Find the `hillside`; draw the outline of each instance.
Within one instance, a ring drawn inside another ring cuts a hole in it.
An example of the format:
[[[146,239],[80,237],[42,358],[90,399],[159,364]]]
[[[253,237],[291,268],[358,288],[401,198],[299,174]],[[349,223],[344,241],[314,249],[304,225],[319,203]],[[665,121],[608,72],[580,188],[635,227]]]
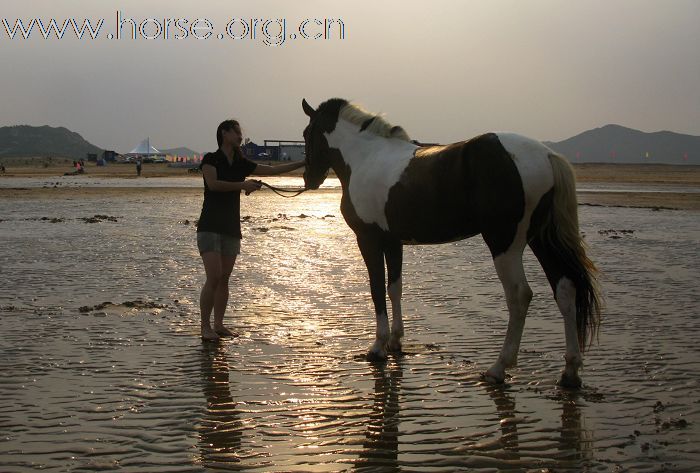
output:
[[[563,141],[557,142],[545,142],[549,147],[565,155],[574,163],[642,163],[665,164],[700,164],[700,136],[687,135],[666,131],[647,133],[617,125],[606,125],[606,126],[587,131]]]
[[[63,127],[41,126],[37,127],[25,125],[0,127],[0,157],[63,157],[73,159],[85,159],[88,153],[102,154],[103,150],[85,140],[82,136]]]
[[[544,142],[553,149],[565,155],[574,163],[669,164],[700,165],[700,136],[685,135],[667,131],[648,133],[616,125],[608,125],[587,131],[560,142]],[[19,126],[0,127],[0,157],[65,157],[71,159],[85,159],[88,153],[101,154],[103,150],[85,140],[78,134],[62,127],[57,128],[46,126],[37,127],[22,125]],[[184,147],[161,150],[166,154],[181,156],[192,156],[200,153]]]

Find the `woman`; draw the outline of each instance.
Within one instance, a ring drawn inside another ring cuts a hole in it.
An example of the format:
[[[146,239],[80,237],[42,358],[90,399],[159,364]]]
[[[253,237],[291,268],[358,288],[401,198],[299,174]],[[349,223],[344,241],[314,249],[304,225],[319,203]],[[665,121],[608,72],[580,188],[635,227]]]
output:
[[[226,120],[220,124],[217,130],[217,140],[219,148],[216,152],[205,155],[200,166],[204,180],[204,200],[201,214],[197,228],[197,245],[204,264],[206,279],[200,298],[201,324],[201,336],[203,340],[212,341],[235,334],[222,324],[229,296],[228,281],[237,256],[240,251],[241,230],[240,225],[240,192],[244,190],[246,195],[260,189],[261,185],[259,181],[245,179],[250,175],[275,175],[285,173],[304,166],[304,162],[297,162],[275,166],[256,164],[244,158],[241,151],[242,134],[239,123],[235,120]],[[210,321],[212,309],[214,313],[213,327]]]

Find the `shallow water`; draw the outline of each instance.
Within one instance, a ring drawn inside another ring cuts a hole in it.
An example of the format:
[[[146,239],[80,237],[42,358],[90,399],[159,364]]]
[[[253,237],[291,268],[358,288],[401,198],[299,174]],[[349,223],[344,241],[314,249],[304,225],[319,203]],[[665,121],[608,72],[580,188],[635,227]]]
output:
[[[28,177],[0,176],[0,188],[51,188],[55,187],[68,188],[93,188],[97,187],[122,188],[202,188],[202,175],[195,175],[168,177],[142,177],[138,179],[135,175],[131,178],[117,177],[95,177],[88,175],[41,177]],[[299,176],[265,176],[262,180],[276,186],[299,189],[304,187],[303,177]],[[340,189],[340,183],[338,179],[328,177],[322,185],[322,189]]]
[[[265,191],[243,199],[244,245],[231,282],[228,322],[242,336],[219,344],[203,345],[198,336],[198,295],[204,276],[196,249],[194,224],[201,204],[201,197],[165,198],[135,194],[114,200],[90,194],[79,199],[37,199],[0,201],[0,471],[87,471],[121,469],[129,471],[204,471],[217,468],[241,471],[540,471],[696,471],[700,465],[700,374],[697,269],[700,265],[700,220],[694,212],[580,206],[581,222],[592,257],[603,270],[607,307],[599,344],[587,352],[583,389],[575,393],[554,386],[563,364],[563,325],[544,277],[530,251],[526,252],[526,270],[534,293],[518,363],[504,387],[482,384],[478,375],[492,364],[502,343],[507,321],[504,297],[484,243],[478,238],[440,246],[406,247],[404,273],[405,355],[371,365],[362,357],[372,341],[374,325],[366,273],[352,234],[339,215],[339,192],[328,189],[285,200]],[[117,218],[90,223],[80,220],[98,214]]]
[[[202,179],[200,175],[172,177],[144,177],[140,178],[108,177],[93,177],[89,175],[80,175],[76,176],[32,177],[4,177],[0,179],[0,188],[48,188],[59,187],[63,188],[100,187],[131,188],[200,188],[202,184]],[[680,193],[695,194],[700,193],[700,188],[696,186],[672,184],[627,183],[588,182],[579,185],[577,190],[590,193],[601,192],[624,193],[628,192],[643,193]],[[304,187],[303,179],[299,176],[268,176],[261,179],[266,182],[275,186],[292,189],[300,189]],[[328,178],[323,182],[322,189],[340,189],[340,181],[336,178]]]

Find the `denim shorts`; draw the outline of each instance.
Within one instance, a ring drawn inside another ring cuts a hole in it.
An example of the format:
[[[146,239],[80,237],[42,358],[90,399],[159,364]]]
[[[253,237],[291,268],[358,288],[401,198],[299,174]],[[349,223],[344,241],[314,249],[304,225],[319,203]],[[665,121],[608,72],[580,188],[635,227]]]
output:
[[[237,256],[240,252],[241,239],[225,234],[211,232],[197,232],[197,244],[200,254],[208,252],[214,252],[229,256]]]

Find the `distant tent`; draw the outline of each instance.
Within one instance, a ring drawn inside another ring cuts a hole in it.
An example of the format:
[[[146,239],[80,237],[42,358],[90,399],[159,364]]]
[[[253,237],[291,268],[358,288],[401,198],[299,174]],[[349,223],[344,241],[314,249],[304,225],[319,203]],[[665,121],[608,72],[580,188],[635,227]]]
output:
[[[147,138],[142,141],[133,149],[126,156],[139,157],[144,157],[165,156],[165,153],[158,150],[154,147],[150,145],[150,138]]]

